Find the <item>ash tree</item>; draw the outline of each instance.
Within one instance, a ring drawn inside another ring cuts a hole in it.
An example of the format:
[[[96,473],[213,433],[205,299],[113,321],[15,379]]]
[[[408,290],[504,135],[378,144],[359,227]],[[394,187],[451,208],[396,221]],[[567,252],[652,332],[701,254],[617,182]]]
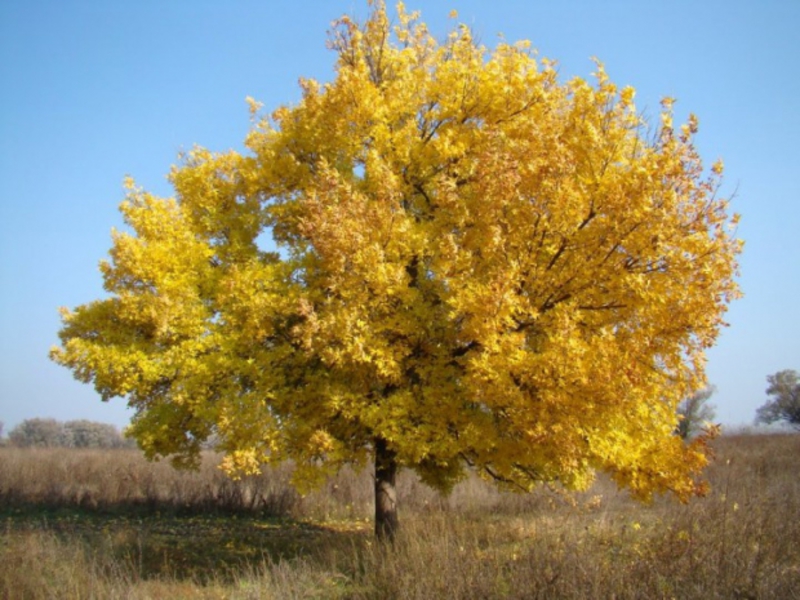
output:
[[[769,385],[766,391],[767,395],[771,397],[766,403],[757,409],[756,423],[771,424],[780,421],[784,421],[796,429],[800,430],[800,377],[795,370],[783,370],[767,377]]]
[[[51,355],[106,399],[122,395],[136,411],[130,431],[148,457],[171,456],[177,465],[196,465],[203,441],[214,435],[230,474],[258,471],[263,464],[293,459],[297,485],[311,486],[344,464],[375,464],[376,534],[390,538],[398,527],[394,479],[399,469],[411,469],[429,484],[446,491],[471,468],[503,486],[528,491],[540,482],[556,481],[571,489],[585,489],[598,469],[642,499],[669,490],[683,500],[703,490],[697,476],[706,462],[703,436],[687,444],[673,433],[678,402],[704,386],[704,351],[716,340],[728,302],[739,294],[734,279],[740,243],[732,234],[736,219],[718,192],[722,164],[705,169],[692,143],[698,120],[674,126],[671,99],[664,100],[659,123],[647,124],[635,108],[633,88],[617,88],[598,62],[593,78],[560,82],[552,62],[538,59],[526,43],[484,48],[462,24],[438,42],[419,19],[399,5],[394,26],[382,2],[375,2],[365,23],[342,17],[329,34],[337,69],[331,83],[302,80],[302,100],[267,115],[251,100],[254,125],[243,153],[194,149],[171,174],[174,198],[157,198],[130,183],[121,211],[131,232],[114,232],[110,258],[101,265],[108,297],[63,312],[62,343]],[[264,251],[264,234],[271,234],[277,252]]]

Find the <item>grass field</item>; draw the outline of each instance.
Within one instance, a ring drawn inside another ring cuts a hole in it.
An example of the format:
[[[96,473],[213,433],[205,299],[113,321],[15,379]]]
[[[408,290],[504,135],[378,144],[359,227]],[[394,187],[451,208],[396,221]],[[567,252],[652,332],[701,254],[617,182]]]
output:
[[[302,498],[288,486],[288,465],[239,482],[228,481],[215,467],[215,457],[209,454],[199,472],[176,472],[166,463],[149,464],[132,450],[96,451],[0,448],[0,597],[6,599],[105,598],[286,598],[476,598],[741,598],[788,599],[800,597],[800,435],[727,435],[715,441],[716,459],[706,473],[713,487],[711,494],[684,506],[665,497],[648,506],[636,505],[602,478],[590,491],[574,498],[546,488],[529,495],[501,493],[474,477],[464,482],[444,499],[406,473],[398,481],[402,531],[390,551],[372,541],[372,487],[370,473],[343,472],[315,493]]]

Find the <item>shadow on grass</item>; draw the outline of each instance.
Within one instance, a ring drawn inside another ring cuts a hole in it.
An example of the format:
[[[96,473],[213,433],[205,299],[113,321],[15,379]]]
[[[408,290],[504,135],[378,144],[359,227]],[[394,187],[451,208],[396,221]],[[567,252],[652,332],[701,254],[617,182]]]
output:
[[[5,535],[24,534],[33,531],[52,533],[65,542],[81,544],[89,556],[100,556],[129,564],[142,579],[158,578],[191,579],[197,582],[233,580],[240,572],[256,569],[265,561],[274,562],[302,558],[313,562],[338,549],[347,552],[365,545],[372,537],[371,523],[363,521],[345,521],[315,522],[286,518],[264,517],[248,514],[189,514],[130,511],[101,512],[76,509],[30,507],[0,508],[0,522]]]

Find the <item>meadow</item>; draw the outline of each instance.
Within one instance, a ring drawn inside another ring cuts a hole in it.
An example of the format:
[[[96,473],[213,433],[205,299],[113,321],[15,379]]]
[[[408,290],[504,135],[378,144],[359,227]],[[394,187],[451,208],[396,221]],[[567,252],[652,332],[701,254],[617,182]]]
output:
[[[377,544],[372,535],[372,474],[344,470],[315,493],[302,497],[289,486],[289,464],[234,482],[217,470],[217,456],[208,454],[198,472],[178,472],[165,463],[147,463],[135,450],[0,449],[0,597],[6,599],[282,598],[413,599],[575,598],[800,599],[800,434],[743,435],[725,435],[714,442],[715,460],[706,472],[712,492],[685,505],[663,497],[648,505],[637,504],[602,477],[588,492],[574,496],[546,487],[527,495],[502,492],[472,476],[445,498],[421,484],[410,472],[399,479],[401,531],[392,547]]]

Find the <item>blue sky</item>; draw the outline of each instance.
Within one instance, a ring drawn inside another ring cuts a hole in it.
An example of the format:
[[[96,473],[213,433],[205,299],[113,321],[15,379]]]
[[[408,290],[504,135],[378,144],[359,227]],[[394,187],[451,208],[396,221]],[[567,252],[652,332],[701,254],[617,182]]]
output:
[[[110,229],[122,225],[117,206],[123,197],[122,180],[128,174],[153,193],[170,195],[165,176],[181,151],[198,144],[213,150],[240,148],[250,123],[245,98],[252,95],[270,109],[299,99],[298,77],[331,78],[334,55],[324,47],[331,21],[345,13],[363,17],[367,10],[364,0],[291,2],[235,0],[136,0],[4,0],[0,5],[0,419],[8,429],[27,417],[85,418],[124,425],[129,416],[122,399],[104,405],[91,387],[74,381],[69,372],[49,362],[47,351],[57,340],[59,306],[75,306],[103,295],[98,264],[110,248]],[[443,35],[453,23],[446,17],[452,9],[492,47],[502,31],[506,40],[529,39],[542,56],[558,60],[562,77],[589,76],[593,69],[590,57],[598,56],[615,82],[637,88],[637,106],[652,117],[662,96],[676,96],[678,117],[694,112],[701,119],[698,146],[709,164],[721,156],[726,164],[725,192],[737,194],[732,207],[743,216],[738,235],[747,242],[741,265],[744,296],[728,313],[729,326],[709,354],[708,378],[716,387],[717,419],[730,426],[752,423],[755,409],[765,401],[766,376],[784,368],[800,369],[800,39],[800,3],[792,0],[740,1],[684,0],[656,1],[409,1],[436,34]]]

